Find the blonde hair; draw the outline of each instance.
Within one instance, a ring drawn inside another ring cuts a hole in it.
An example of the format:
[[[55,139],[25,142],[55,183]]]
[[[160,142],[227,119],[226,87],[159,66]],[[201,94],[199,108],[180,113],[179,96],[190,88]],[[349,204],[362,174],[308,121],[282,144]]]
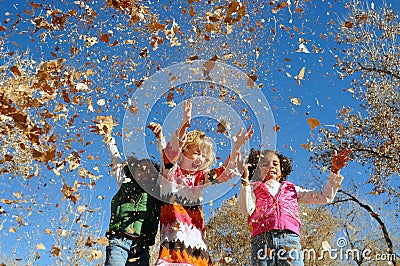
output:
[[[202,166],[198,170],[203,170],[207,169],[214,163],[215,159],[214,149],[214,145],[212,141],[209,137],[207,137],[205,133],[199,130],[194,130],[187,133],[187,139],[183,147],[182,148],[182,154],[189,147],[194,145],[198,145],[202,151],[206,149],[206,159]]]

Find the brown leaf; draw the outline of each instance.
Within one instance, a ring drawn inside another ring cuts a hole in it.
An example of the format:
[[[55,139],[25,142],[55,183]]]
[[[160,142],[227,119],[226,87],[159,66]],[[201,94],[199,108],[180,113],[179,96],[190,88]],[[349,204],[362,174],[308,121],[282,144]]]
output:
[[[321,125],[319,120],[315,118],[308,118],[307,121],[311,129],[313,130],[317,127]]]
[[[49,150],[45,151],[39,151],[35,149],[31,148],[31,153],[34,159],[39,162],[46,163],[53,160],[55,158],[56,150],[56,146],[52,146]]]
[[[346,21],[345,23],[345,27],[348,28],[353,28],[353,22],[351,21]]]
[[[215,62],[218,58],[218,57],[216,54],[215,56],[204,63],[204,68],[205,66],[206,70],[210,71],[214,69],[213,68],[215,67]]]
[[[255,83],[255,82],[258,78],[257,75],[248,75],[250,74],[246,75],[250,78],[246,79],[246,86],[249,87],[254,87]]]
[[[18,67],[16,66],[12,66],[10,69],[10,71],[14,74],[18,76],[21,76],[21,73]]]
[[[94,129],[90,131],[92,132],[95,132],[100,134],[104,136],[111,134],[112,131],[114,126],[113,122],[112,115],[108,116],[97,116],[97,120],[99,121],[92,121],[95,123]]]
[[[225,133],[226,132],[226,128],[222,123],[218,123],[218,126],[216,127],[218,127],[216,132],[219,133]]]
[[[61,250],[60,248],[56,246],[52,246],[50,253],[54,256],[61,257]]]
[[[301,144],[301,147],[305,149],[308,149],[309,145],[308,147],[308,144]]]
[[[276,125],[272,128],[274,132],[278,132],[280,130],[280,126]]]
[[[105,43],[109,43],[110,41],[110,36],[107,32],[107,34],[104,34],[100,36],[100,40]]]
[[[341,135],[344,135],[344,130],[342,124],[338,124],[338,125],[340,132]]]

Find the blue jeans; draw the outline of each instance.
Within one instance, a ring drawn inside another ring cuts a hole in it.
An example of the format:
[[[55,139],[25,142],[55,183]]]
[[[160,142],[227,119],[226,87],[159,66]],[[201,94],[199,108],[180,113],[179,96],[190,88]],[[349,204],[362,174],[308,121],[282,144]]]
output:
[[[256,236],[251,239],[251,245],[252,249],[251,254],[251,262],[253,266],[273,266],[277,265],[282,266],[290,265],[297,266],[304,266],[302,255],[300,241],[300,237],[296,234],[291,232],[285,231],[280,231],[271,231],[260,234]]]
[[[117,236],[112,236],[109,240],[109,244],[106,248],[106,257],[105,266],[124,266],[122,265],[131,266],[136,265],[145,266],[149,266],[150,255],[149,254],[149,247],[146,243],[138,241],[134,241],[126,238]]]

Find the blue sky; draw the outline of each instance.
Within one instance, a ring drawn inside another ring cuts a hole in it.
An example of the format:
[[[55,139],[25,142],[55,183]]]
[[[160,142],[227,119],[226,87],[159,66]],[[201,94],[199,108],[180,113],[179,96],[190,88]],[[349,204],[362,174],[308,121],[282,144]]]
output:
[[[105,4],[101,1],[87,3],[76,1],[46,3],[33,11],[35,17],[46,17],[45,6],[52,10],[58,9],[65,13],[75,10],[77,15],[69,17],[63,28],[58,28],[51,32],[41,29],[34,33],[32,5],[25,1],[0,1],[2,9],[0,26],[6,27],[7,31],[0,33],[4,41],[4,50],[19,53],[29,49],[29,56],[36,61],[65,58],[70,66],[82,72],[92,68],[95,74],[87,77],[91,84],[91,91],[82,92],[81,96],[92,101],[95,111],[90,111],[87,105],[66,104],[69,119],[76,114],[75,122],[67,128],[64,123],[53,123],[54,131],[59,133],[58,145],[64,147],[66,139],[83,138],[83,142],[73,141],[73,151],[86,150],[81,155],[81,165],[95,175],[93,179],[83,179],[74,171],[57,176],[43,166],[38,177],[28,180],[17,177],[2,176],[3,193],[1,199],[27,199],[13,205],[1,205],[9,215],[2,215],[0,235],[16,245],[6,245],[4,239],[0,245],[3,254],[13,257],[12,249],[16,251],[15,258],[26,259],[24,253],[42,242],[47,250],[38,250],[42,258],[33,261],[38,264],[47,263],[53,258],[48,254],[54,239],[44,231],[61,220],[69,231],[80,229],[77,215],[62,215],[70,209],[68,201],[62,201],[61,184],[62,179],[72,186],[75,179],[81,182],[80,192],[81,200],[75,205],[71,205],[75,213],[80,205],[92,211],[83,213],[82,220],[93,229],[95,236],[103,236],[108,226],[110,201],[117,189],[109,170],[109,155],[99,136],[90,131],[91,120],[96,119],[96,115],[112,115],[116,124],[114,131],[121,152],[123,148],[121,135],[125,135],[123,126],[127,115],[123,105],[136,93],[135,83],[173,65],[185,62],[194,56],[201,60],[208,60],[217,55],[220,62],[231,66],[246,74],[257,77],[258,93],[264,95],[271,108],[275,125],[280,127],[276,134],[276,148],[294,160],[294,170],[289,179],[296,184],[311,188],[321,188],[317,175],[325,181],[326,173],[321,175],[308,161],[310,154],[301,145],[313,139],[313,134],[307,122],[307,118],[316,118],[325,126],[334,126],[338,123],[336,111],[345,105],[358,110],[358,103],[348,91],[350,80],[341,81],[335,68],[335,56],[341,49],[329,32],[338,25],[338,21],[347,11],[344,7],[344,1],[314,1],[305,3],[299,7],[305,12],[295,13],[295,1],[289,1],[292,5],[274,12],[268,4],[248,4],[243,22],[233,23],[231,34],[226,34],[228,29],[221,27],[221,33],[204,31],[206,12],[218,14],[218,6],[226,3],[207,4],[195,2],[189,5],[186,1],[172,4],[168,1],[157,1],[145,4],[150,12],[158,15],[158,22],[167,25],[168,32],[157,32],[163,40],[156,49],[150,44],[154,34],[147,31],[144,22],[130,26],[126,16],[111,8],[104,8]],[[175,106],[166,104],[168,93],[156,101],[146,117],[134,124],[139,125],[151,121],[165,122],[166,136],[172,132],[170,124],[179,122],[181,101],[189,97],[198,96],[211,85],[188,83],[172,90]],[[230,139],[216,132],[218,121],[210,118],[209,110],[200,110],[193,126],[209,132],[217,146],[217,156],[222,162],[229,152]],[[238,95],[235,101],[227,99],[224,104],[231,107],[244,125],[258,125],[256,107],[247,105]],[[351,163],[343,172],[346,177],[343,188],[354,182],[361,185],[367,178],[366,169]],[[231,185],[227,194],[205,209],[207,215],[222,201],[238,192],[238,186]],[[157,154],[151,144],[152,136],[147,136],[146,141],[148,152]],[[220,93],[212,92],[215,87],[206,93],[211,98],[220,100]],[[252,97],[257,94],[246,92],[247,88],[242,90],[243,98]],[[111,37],[109,42],[104,42],[99,39],[106,34]],[[255,136],[249,146],[257,146],[259,140]],[[381,1],[368,1],[377,8]],[[146,98],[138,100],[140,104],[151,102]],[[17,217],[23,217],[23,223],[18,226]],[[394,9],[399,10],[399,4],[395,0]],[[298,78],[303,68],[305,78]],[[97,40],[92,46],[87,40]],[[14,234],[9,228],[18,228]],[[72,54],[73,47],[79,52]],[[242,112],[243,108],[248,109],[248,113]],[[195,13],[190,14],[190,6]],[[96,186],[88,186],[94,181]],[[365,192],[370,188],[364,185]],[[94,143],[85,145],[89,141]]]

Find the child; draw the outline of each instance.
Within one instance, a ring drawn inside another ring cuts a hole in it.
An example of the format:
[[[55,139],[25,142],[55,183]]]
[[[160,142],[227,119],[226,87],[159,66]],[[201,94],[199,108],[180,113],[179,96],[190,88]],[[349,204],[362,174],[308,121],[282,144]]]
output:
[[[132,265],[149,265],[149,247],[155,243],[155,237],[158,230],[159,214],[161,206],[161,202],[153,197],[142,188],[141,185],[149,192],[150,187],[144,187],[152,184],[154,190],[158,176],[158,172],[156,168],[156,164],[149,159],[143,159],[139,160],[134,157],[128,157],[127,163],[123,164],[114,138],[109,135],[105,136],[108,149],[110,153],[115,177],[119,189],[113,198],[111,204],[111,217],[107,236],[109,240],[109,244],[106,248],[106,260],[105,265],[109,266]],[[163,138],[160,125],[155,123],[151,123],[148,127],[153,131],[156,136],[158,145],[162,145]],[[136,180],[141,184],[139,185]]]
[[[290,159],[272,151],[262,151],[251,149],[246,166],[243,161],[237,165],[242,175],[242,184],[239,199],[239,205],[241,212],[248,216],[248,223],[252,233],[251,240],[252,250],[251,255],[252,265],[304,265],[302,259],[299,233],[301,224],[297,203],[324,204],[332,202],[343,179],[339,172],[347,163],[351,150],[345,149],[338,154],[334,152],[331,169],[326,185],[322,191],[305,190],[285,180],[292,170]],[[254,181],[249,184],[249,178]]]
[[[173,134],[163,153],[164,166],[163,177],[160,181],[161,196],[166,202],[161,206],[160,223],[160,229],[161,243],[159,255],[156,265],[176,265],[183,266],[194,265],[198,266],[211,264],[206,244],[204,218],[201,203],[201,193],[204,186],[215,183],[228,181],[233,175],[237,161],[237,155],[242,145],[248,141],[253,133],[251,127],[242,135],[242,128],[237,135],[229,161],[227,159],[224,166],[214,169],[209,169],[214,160],[214,149],[211,141],[201,130],[196,130],[186,133],[186,129],[190,126],[192,105],[190,99],[184,102],[184,116],[181,124],[177,131]]]

